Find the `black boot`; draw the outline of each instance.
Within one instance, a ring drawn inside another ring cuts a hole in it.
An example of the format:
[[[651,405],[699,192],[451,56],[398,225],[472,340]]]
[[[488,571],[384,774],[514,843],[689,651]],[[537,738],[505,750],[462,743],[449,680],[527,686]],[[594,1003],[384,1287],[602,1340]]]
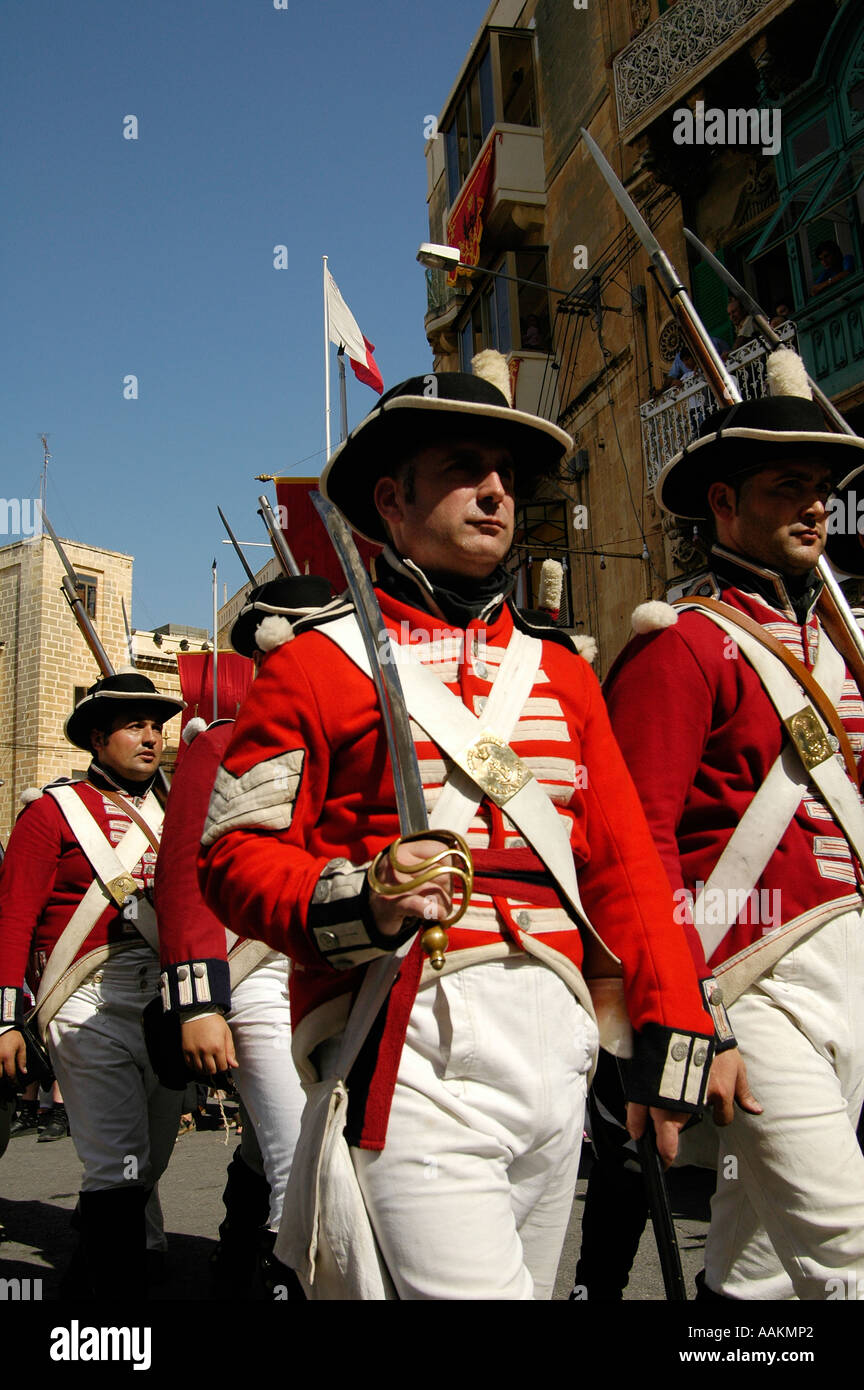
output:
[[[36,1133],[39,1127],[38,1108],[38,1100],[21,1100],[18,1113],[11,1123],[10,1132],[10,1138],[19,1137]]]
[[[55,1103],[52,1110],[47,1113],[48,1117],[47,1122],[40,1131],[37,1142],[49,1142],[68,1137],[70,1133],[67,1113],[64,1105],[60,1103]]]
[[[93,1297],[98,1300],[144,1301],[147,1297],[146,1232],[144,1211],[150,1191],[137,1185],[91,1192],[81,1192],[79,1199],[79,1214],[82,1253],[88,1285]]]
[[[250,1297],[259,1257],[259,1244],[269,1216],[270,1189],[266,1178],[256,1173],[242,1158],[238,1146],[227,1169],[227,1179],[223,1197],[226,1215],[219,1228],[220,1244],[211,1258],[211,1270],[219,1291],[225,1296]]]
[[[295,1271],[281,1263],[273,1253],[276,1237],[276,1233],[268,1229],[261,1235],[258,1275],[256,1282],[256,1297],[266,1301],[306,1301],[305,1294]]]

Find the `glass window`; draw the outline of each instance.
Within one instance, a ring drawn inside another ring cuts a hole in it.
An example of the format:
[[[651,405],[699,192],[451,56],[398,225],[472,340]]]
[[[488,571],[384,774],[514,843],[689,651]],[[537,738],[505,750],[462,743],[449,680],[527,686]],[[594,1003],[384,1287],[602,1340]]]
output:
[[[478,70],[479,80],[482,123],[482,136],[484,140],[491,129],[495,119],[491,51],[487,48]]]
[[[451,205],[456,199],[461,183],[459,172],[458,137],[455,119],[445,133],[445,152],[448,182],[448,198]]]
[[[831,137],[827,117],[823,115],[811,125],[794,136],[792,140],[792,150],[794,163],[797,168],[801,168],[831,148]]]
[[[545,248],[518,252],[514,257],[514,274],[520,279],[539,283],[517,285],[517,296],[519,323],[519,340],[522,348],[537,351],[549,351],[551,346],[549,291],[541,287],[548,283],[547,268],[547,253]]]
[[[768,224],[749,256],[752,261],[792,235],[802,222],[815,198],[836,174],[837,162],[822,171],[803,182],[795,192],[787,194],[780,207]]]
[[[96,619],[97,578],[95,576],[76,574],[76,591],[83,604],[85,611],[92,619]]]
[[[533,126],[537,124],[536,101],[533,61],[532,40],[526,35],[500,34],[499,41],[502,101],[502,118],[505,123]]]

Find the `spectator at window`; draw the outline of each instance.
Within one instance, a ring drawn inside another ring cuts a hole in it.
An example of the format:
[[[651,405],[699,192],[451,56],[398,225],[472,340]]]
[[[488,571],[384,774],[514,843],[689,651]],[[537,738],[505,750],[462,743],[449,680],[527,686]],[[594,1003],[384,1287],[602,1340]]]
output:
[[[758,330],[753,316],[746,314],[744,306],[736,296],[730,294],[727,305],[727,312],[735,334],[732,346],[733,351],[740,347],[745,343],[758,335]]]
[[[816,256],[822,267],[820,273],[814,278],[812,293],[817,294],[848,276],[855,268],[854,257],[850,254],[844,254],[836,242],[826,239],[816,247]]]

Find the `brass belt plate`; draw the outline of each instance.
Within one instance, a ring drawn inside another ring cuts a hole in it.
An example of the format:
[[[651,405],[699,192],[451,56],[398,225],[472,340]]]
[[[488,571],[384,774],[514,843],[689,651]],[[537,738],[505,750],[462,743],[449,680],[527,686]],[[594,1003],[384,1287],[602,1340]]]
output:
[[[531,780],[533,773],[506,742],[498,735],[487,729],[465,750],[453,760],[461,767],[495,804],[502,806]]]
[[[784,720],[784,724],[799,754],[806,770],[810,770],[826,761],[833,756],[833,750],[812,707],[808,705],[801,710]]]
[[[133,877],[128,874],[121,874],[106,883],[105,887],[119,907],[123,907],[127,898],[136,894],[138,890],[138,885]]]

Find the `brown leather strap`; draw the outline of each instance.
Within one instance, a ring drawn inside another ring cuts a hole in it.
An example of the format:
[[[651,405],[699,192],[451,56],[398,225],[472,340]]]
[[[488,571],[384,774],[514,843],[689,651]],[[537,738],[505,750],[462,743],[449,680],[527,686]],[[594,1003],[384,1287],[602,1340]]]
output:
[[[857,766],[848,736],[830,699],[803,663],[798,660],[791,651],[763,626],[741,611],[721,601],[700,596],[694,600],[680,599],[671,606],[676,607],[693,604],[717,613],[750,635],[781,661],[807,693],[811,701],[838,742],[850,779],[857,788],[859,780]]]
[[[104,788],[97,788],[104,797],[110,800],[129,816],[132,821],[142,830],[154,851],[158,854],[160,842],[152,829],[132,804],[116,794]]]

